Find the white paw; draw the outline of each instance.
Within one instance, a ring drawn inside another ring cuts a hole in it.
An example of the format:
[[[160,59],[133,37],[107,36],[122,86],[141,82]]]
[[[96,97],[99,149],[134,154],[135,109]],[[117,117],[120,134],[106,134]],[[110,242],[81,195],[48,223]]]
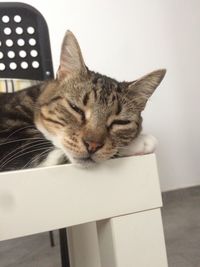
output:
[[[141,134],[127,147],[126,147],[119,149],[119,156],[125,156],[140,155],[149,154],[154,152],[157,146],[158,142],[156,138],[154,136],[145,134]]]

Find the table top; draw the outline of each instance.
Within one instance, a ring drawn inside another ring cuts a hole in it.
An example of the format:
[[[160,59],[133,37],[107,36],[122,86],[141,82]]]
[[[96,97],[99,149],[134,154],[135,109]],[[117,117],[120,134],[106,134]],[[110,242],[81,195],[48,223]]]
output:
[[[50,230],[61,228],[123,215],[151,209],[157,208],[162,206],[159,181],[156,163],[156,159],[154,153],[149,155],[129,157],[110,160],[101,165],[91,169],[85,169],[77,168],[72,164],[25,170],[0,173],[0,240],[3,240]]]

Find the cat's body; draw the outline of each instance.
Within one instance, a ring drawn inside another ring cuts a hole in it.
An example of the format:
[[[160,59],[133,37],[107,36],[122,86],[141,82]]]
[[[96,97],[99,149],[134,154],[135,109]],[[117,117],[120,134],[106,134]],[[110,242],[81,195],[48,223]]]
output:
[[[54,147],[50,141],[46,140],[41,132],[37,130],[37,129],[34,123],[34,109],[37,99],[40,94],[42,86],[38,85],[18,92],[12,93],[1,93],[0,96],[0,165],[0,170],[3,171],[21,169],[28,167],[33,167],[37,166],[46,159],[47,155],[45,152],[48,146],[48,152],[54,151]]]
[[[57,79],[11,94],[0,94],[0,170],[2,171],[57,164],[69,161],[77,163],[81,165],[89,165],[103,161],[113,157],[119,154],[123,155],[130,154],[130,145],[134,144],[132,150],[133,154],[141,154],[141,145],[139,149],[134,143],[141,131],[141,126],[142,122],[141,113],[144,108],[147,101],[164,76],[165,70],[159,70],[151,73],[136,81],[130,83],[126,82],[118,82],[101,74],[90,71],[85,66],[78,43],[71,32],[67,32],[62,47],[60,68],[58,69]],[[129,146],[129,153],[126,151]]]

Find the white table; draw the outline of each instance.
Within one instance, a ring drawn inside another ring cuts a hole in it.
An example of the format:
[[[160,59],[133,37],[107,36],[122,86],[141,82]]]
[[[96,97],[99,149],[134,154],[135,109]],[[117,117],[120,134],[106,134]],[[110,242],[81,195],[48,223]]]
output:
[[[123,158],[108,161],[95,169],[79,169],[71,165],[66,165],[28,170],[0,173],[0,240],[4,240],[51,230],[68,227],[70,253],[72,267],[167,267],[167,261],[160,208],[162,204],[155,154],[142,156]]]

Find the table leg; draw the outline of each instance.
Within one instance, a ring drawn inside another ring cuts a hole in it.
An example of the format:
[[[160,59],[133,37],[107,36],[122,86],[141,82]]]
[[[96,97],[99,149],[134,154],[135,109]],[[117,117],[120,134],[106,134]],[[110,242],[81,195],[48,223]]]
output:
[[[162,221],[160,212],[160,208],[148,211],[140,212],[124,216],[112,218],[107,220],[101,221],[97,223],[97,227],[101,262],[102,267],[135,267],[133,266],[142,267],[168,267],[167,261],[165,243],[164,238]]]

